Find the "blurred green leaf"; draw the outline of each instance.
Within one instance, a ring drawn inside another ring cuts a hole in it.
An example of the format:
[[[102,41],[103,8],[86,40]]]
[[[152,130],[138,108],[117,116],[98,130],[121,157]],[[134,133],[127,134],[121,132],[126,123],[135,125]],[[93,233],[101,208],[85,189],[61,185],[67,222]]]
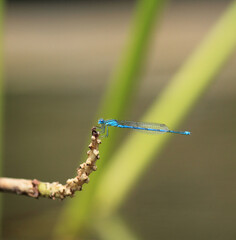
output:
[[[123,240],[137,240],[138,238],[128,227],[126,223],[120,216],[115,215],[108,219],[104,219],[96,223],[95,228],[96,228],[98,233],[103,240],[118,240],[122,239]]]
[[[229,7],[220,20],[180,70],[173,78],[170,83],[160,97],[153,104],[143,118],[142,121],[151,122],[164,122],[173,129],[177,128],[194,106],[202,95],[207,90],[214,78],[234,52],[236,45],[236,36],[235,32],[236,26],[236,0]],[[160,153],[163,147],[172,135],[157,135],[153,136],[136,133],[133,133],[124,143],[114,156],[110,159],[111,163],[102,177],[96,190],[96,195],[94,200],[97,204],[98,216],[105,215],[111,216],[114,212],[124,201],[130,190],[135,184],[142,174],[151,163]],[[178,136],[185,137],[187,141],[191,141],[191,136]]]
[[[3,146],[3,105],[3,29],[4,11],[4,1],[2,0],[0,2],[0,60],[1,58],[0,65],[0,174],[2,177],[2,162],[3,152],[2,154]],[[2,234],[2,196],[0,196],[0,238]]]
[[[120,63],[115,72],[110,85],[107,90],[99,114],[102,114],[97,117],[110,118],[117,118],[122,119],[130,105],[130,103],[135,92],[138,84],[140,70],[142,67],[148,47],[149,40],[155,24],[156,22],[156,16],[160,13],[163,6],[164,0],[139,0],[136,7],[135,12],[133,26],[129,40]],[[92,215],[92,207],[94,203],[94,198],[93,196],[97,185],[102,174],[105,169],[109,154],[112,150],[118,136],[117,131],[113,131],[109,136],[114,140],[110,141],[106,141],[106,144],[103,144],[100,154],[103,161],[98,161],[98,171],[94,174],[92,174],[90,179],[91,181],[81,195],[69,202],[63,211],[55,230],[55,236],[69,235],[73,236],[80,230],[82,226],[86,224]]]

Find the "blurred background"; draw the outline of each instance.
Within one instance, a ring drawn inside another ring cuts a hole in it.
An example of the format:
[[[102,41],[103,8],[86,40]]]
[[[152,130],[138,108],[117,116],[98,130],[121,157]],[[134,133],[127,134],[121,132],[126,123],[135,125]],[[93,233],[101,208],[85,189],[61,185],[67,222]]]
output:
[[[86,154],[85,148],[91,127],[95,124],[94,117],[112,73],[118,61],[128,36],[135,1],[6,1],[4,38],[5,78],[4,154],[3,175],[8,177],[32,179],[36,178],[43,181],[65,181],[76,174],[75,169]],[[193,132],[191,139],[174,136],[159,158],[143,175],[141,179],[130,193],[127,200],[119,211],[124,218],[127,225],[140,239],[235,239],[236,233],[235,223],[236,219],[236,147],[236,129],[235,125],[236,113],[236,69],[236,53],[227,63],[205,95],[201,99],[182,125],[182,130],[189,130]],[[142,80],[130,113],[130,120],[139,120],[156,97],[168,85],[168,81],[178,70],[222,14],[230,1],[173,1],[166,5],[151,41],[146,65],[142,73]],[[57,217],[68,199],[62,202],[45,199],[38,200],[7,194],[0,194],[4,197],[3,239],[49,239]],[[100,239],[95,233],[86,239]],[[78,198],[84,191],[75,194]]]

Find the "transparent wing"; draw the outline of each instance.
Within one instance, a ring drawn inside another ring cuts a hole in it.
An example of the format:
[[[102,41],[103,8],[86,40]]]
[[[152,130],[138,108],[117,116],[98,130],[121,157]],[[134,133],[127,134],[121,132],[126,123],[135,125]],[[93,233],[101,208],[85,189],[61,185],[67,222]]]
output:
[[[141,132],[152,134],[161,134],[169,131],[169,129],[165,124],[155,123],[139,122],[129,121],[123,120],[125,121],[119,120],[117,120],[117,123],[120,125],[124,126],[125,129],[126,127],[132,129],[137,130]],[[162,131],[157,131],[159,130],[164,130]]]

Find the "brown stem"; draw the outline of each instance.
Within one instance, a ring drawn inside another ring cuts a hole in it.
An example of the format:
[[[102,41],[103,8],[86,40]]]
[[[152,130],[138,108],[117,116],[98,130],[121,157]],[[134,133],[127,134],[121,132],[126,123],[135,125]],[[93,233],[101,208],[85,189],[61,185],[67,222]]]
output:
[[[22,179],[4,178],[0,178],[0,191],[5,192],[9,192],[22,195],[27,195],[27,196],[36,198],[41,197],[47,197],[53,199],[57,198],[59,199],[63,199],[68,196],[73,197],[74,193],[82,190],[82,185],[89,182],[89,176],[92,172],[96,170],[96,162],[99,157],[99,144],[102,142],[98,139],[99,135],[95,127],[92,130],[91,144],[90,142],[89,146],[89,150],[87,153],[88,157],[86,162],[82,163],[77,170],[77,177],[67,180],[65,185],[63,185],[58,182],[48,183],[50,182],[41,182],[35,179],[33,180]]]

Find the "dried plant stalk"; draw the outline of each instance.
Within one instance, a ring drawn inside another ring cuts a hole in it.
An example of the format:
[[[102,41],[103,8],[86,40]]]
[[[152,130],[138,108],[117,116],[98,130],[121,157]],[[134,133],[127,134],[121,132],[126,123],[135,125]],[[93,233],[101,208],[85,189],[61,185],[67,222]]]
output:
[[[87,152],[88,156],[86,162],[82,163],[77,170],[77,177],[73,178],[67,180],[65,185],[63,185],[58,182],[51,182],[53,183],[46,182],[42,182],[36,179],[32,180],[23,179],[5,178],[0,178],[0,191],[13,193],[21,195],[26,195],[30,197],[36,198],[41,197],[45,197],[53,199],[63,199],[68,196],[73,197],[74,193],[82,190],[82,185],[89,182],[89,176],[92,172],[96,170],[96,162],[99,158],[99,144],[102,142],[98,139],[99,135],[95,127],[92,130],[91,144],[90,142],[89,147],[89,151]]]

